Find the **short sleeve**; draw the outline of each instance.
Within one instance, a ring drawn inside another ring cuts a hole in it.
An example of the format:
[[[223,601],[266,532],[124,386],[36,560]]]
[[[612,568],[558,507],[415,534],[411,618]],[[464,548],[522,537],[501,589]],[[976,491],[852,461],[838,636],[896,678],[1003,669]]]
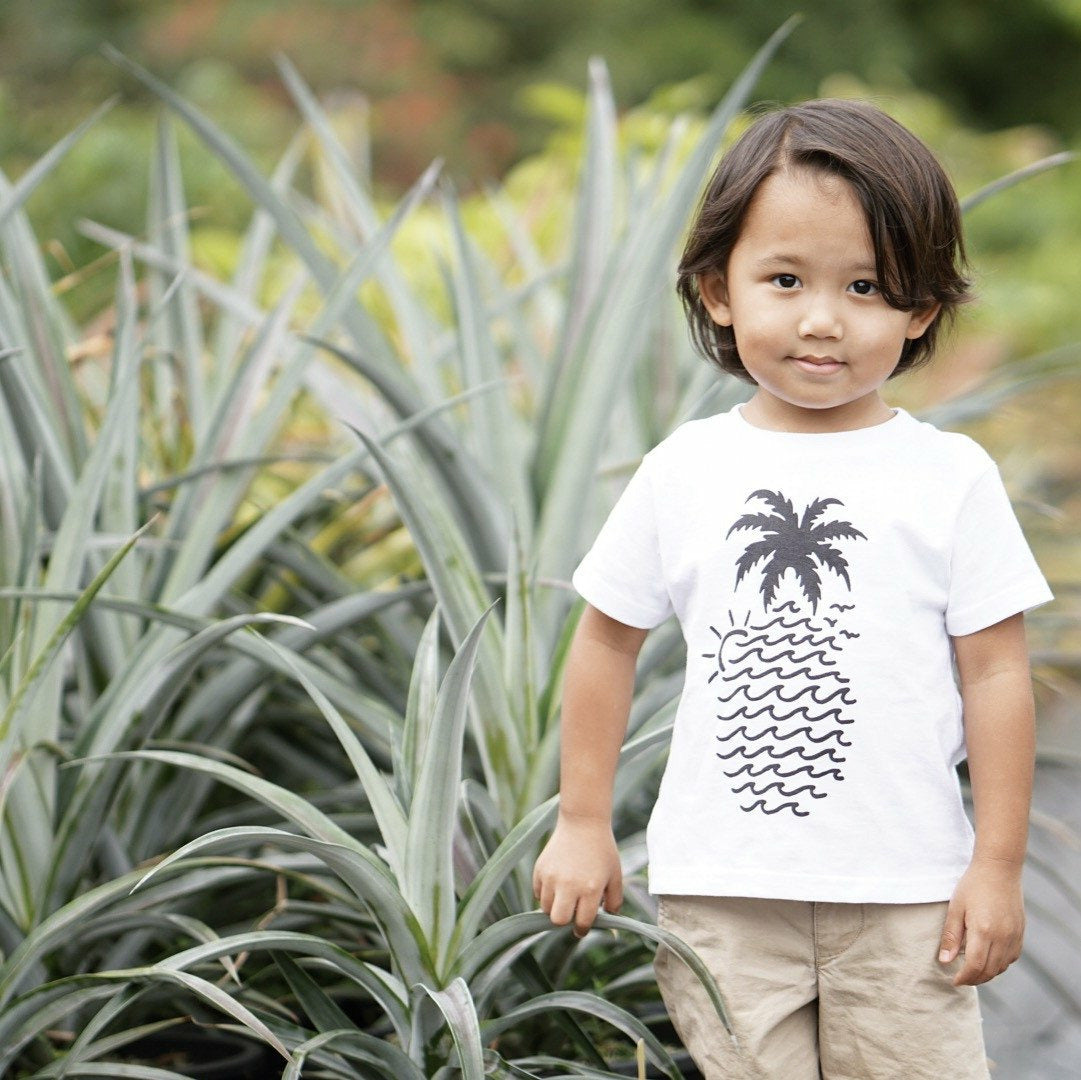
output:
[[[1054,597],[1034,558],[1011,506],[997,467],[992,462],[970,489],[958,518],[951,561],[949,595],[946,613],[946,630],[952,637],[973,633],[1013,615],[1046,603]]]
[[[612,618],[631,626],[648,629],[658,625],[674,612],[665,583],[659,547],[655,503],[649,473],[648,455],[630,481],[614,507],[591,548],[574,573],[572,582],[579,594],[593,606]]]

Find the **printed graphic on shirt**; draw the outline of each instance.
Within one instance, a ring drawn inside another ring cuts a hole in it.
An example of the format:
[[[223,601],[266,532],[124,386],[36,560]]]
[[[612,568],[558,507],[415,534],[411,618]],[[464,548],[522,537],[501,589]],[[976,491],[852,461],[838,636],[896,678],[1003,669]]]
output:
[[[845,749],[851,746],[847,727],[855,723],[849,709],[858,703],[843,668],[845,642],[859,637],[848,616],[856,607],[844,602],[851,590],[848,562],[834,542],[868,539],[849,522],[827,516],[828,507],[844,505],[838,498],[815,498],[798,516],[792,502],[780,492],[759,489],[746,499],[764,502],[771,512],[745,513],[730,527],[725,539],[744,530],[756,530],[762,538],[750,542],[737,560],[736,589],[754,586],[754,569],[762,564],[757,590],[747,610],[729,610],[726,625],[709,628],[718,641],[705,656],[716,664],[708,680],[717,691],[722,726],[716,754],[744,812],[771,815],[787,811],[802,819],[844,779]]]

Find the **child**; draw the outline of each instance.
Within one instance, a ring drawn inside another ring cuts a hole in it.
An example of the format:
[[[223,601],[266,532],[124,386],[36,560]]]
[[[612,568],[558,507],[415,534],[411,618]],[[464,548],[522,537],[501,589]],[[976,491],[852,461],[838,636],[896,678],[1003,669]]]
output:
[[[681,1038],[707,1078],[987,1078],[975,986],[1001,973],[1019,955],[1024,921],[1021,886],[1034,751],[1033,704],[1022,612],[1052,599],[1011,509],[994,461],[969,438],[940,431],[883,402],[886,380],[929,359],[938,329],[968,296],[957,196],[931,152],[903,127],[865,103],[819,100],[765,115],[726,153],[707,189],[680,265],[679,287],[696,344],[710,360],[758,388],[746,405],[683,425],[646,456],[573,579],[587,603],[568,661],[563,708],[562,787],[558,825],[535,866],[534,889],[551,920],[585,935],[601,904],[611,912],[621,904],[621,871],[610,819],[614,771],[631,700],[636,658],[648,629],[677,614],[687,645],[686,673],[668,763],[648,830],[650,891],[660,896],[658,922],[694,946],[718,981],[737,1039],[731,1041],[693,974],[662,947],[656,965],[661,991]],[[955,770],[967,748],[976,833],[965,816]]]

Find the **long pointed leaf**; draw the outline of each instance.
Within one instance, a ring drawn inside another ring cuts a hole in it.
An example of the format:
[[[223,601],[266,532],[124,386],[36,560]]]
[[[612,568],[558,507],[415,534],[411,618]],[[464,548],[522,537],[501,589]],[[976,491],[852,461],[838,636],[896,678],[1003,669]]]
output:
[[[76,142],[80,140],[113,106],[117,99],[113,97],[97,109],[71,132],[60,140],[36,162],[24,172],[17,183],[12,186],[0,202],[0,229],[4,226],[13,213],[21,206],[41,182],[56,166]]]
[[[378,994],[373,996],[385,1010],[400,1034],[406,1022],[406,1011],[402,993],[388,974],[359,961],[346,951],[321,936],[288,931],[253,931],[229,936],[184,950],[158,963],[158,969],[181,970],[200,964],[219,960],[224,956],[264,950],[282,952],[319,959],[368,990],[375,988]],[[374,976],[383,978],[378,984],[373,980]]]
[[[553,796],[526,815],[505,837],[477,874],[463,898],[451,951],[452,955],[456,954],[462,945],[473,941],[488,909],[505,880],[528,854],[532,854],[542,836],[552,827],[558,806],[558,797]]]
[[[334,179],[340,188],[345,208],[362,237],[372,235],[379,230],[380,217],[371,195],[356,176],[348,154],[342,145],[329,119],[293,65],[285,57],[278,57],[277,64],[286,86],[325,153]],[[385,258],[378,268],[379,281],[387,293],[411,361],[420,376],[420,381],[431,395],[442,394],[442,388],[432,357],[432,340],[438,328],[436,322],[417,299],[394,261]],[[433,179],[440,166],[437,162],[433,168]]]
[[[48,884],[47,896],[51,895],[59,903],[70,894],[78,878],[84,871],[84,861],[95,849],[107,816],[106,811],[116,792],[120,769],[101,770],[90,783],[79,784],[67,805],[57,830],[56,850],[45,878]],[[146,702],[139,727],[139,740],[144,741],[155,736],[164,719],[207,654],[236,632],[264,624],[304,624],[293,617],[264,613],[252,613],[217,622],[199,631],[193,638],[179,646],[163,660],[156,680],[159,690]],[[84,733],[88,741],[93,739],[93,731]]]
[[[395,775],[404,805],[411,806],[421,762],[429,739],[431,721],[434,717],[439,685],[439,633],[440,627],[439,610],[436,606],[429,618],[415,651],[400,747],[397,751],[395,761]]]
[[[283,1081],[302,1078],[306,1057],[323,1048],[337,1047],[342,1050],[353,1048],[355,1057],[369,1063],[387,1074],[402,1081],[425,1078],[426,1075],[416,1062],[392,1043],[353,1029],[341,1029],[322,1032],[317,1036],[295,1047],[289,1066],[282,1075]]]
[[[141,870],[132,872],[88,890],[45,918],[27,935],[0,965],[0,1017],[4,1014],[7,1005],[36,966],[42,965],[48,955],[62,943],[72,941],[89,921],[104,911],[123,905],[127,901],[132,890],[145,875]],[[219,879],[215,878],[202,884],[208,886]]]
[[[267,645],[280,654],[333,730],[363,786],[377,821],[392,872],[401,880],[404,870],[407,841],[407,824],[405,815],[386,778],[377,768],[366,750],[339,712],[313,681],[269,640]]]
[[[66,977],[37,988],[10,1005],[0,1018],[0,1045],[4,1050],[0,1063],[0,1069],[4,1068],[18,1049],[47,1025],[50,1018],[56,1020],[92,999],[122,992],[132,982],[158,982],[175,984],[196,995],[235,1019],[274,1048],[288,1061],[290,1053],[272,1031],[238,1000],[207,980],[182,970],[156,965],[131,969]]]
[[[325,863],[357,897],[369,907],[385,935],[388,947],[406,980],[423,979],[432,969],[422,932],[385,865],[364,846],[355,841],[345,844],[315,836],[304,837],[267,827],[231,827],[214,831],[183,846],[148,872],[141,881],[141,885],[175,864],[191,856],[208,852],[248,847],[255,844],[270,844],[283,849],[308,853]],[[292,818],[312,821],[318,829],[322,814],[309,805],[307,813],[294,811]],[[190,950],[171,959],[183,963],[193,954]],[[141,752],[140,757],[159,757],[168,752]],[[216,775],[223,771],[209,768],[215,763],[208,763],[206,771]],[[265,788],[265,782],[253,790],[253,794]],[[303,802],[296,796],[290,803]],[[188,760],[196,756],[181,756]]]
[[[456,644],[463,643],[490,603],[487,589],[458,528],[426,471],[411,469],[398,457],[392,458],[359,430],[356,434],[371,453],[387,481],[401,515],[422,558],[440,605],[442,616]],[[477,701],[484,726],[475,732],[487,781],[509,818],[518,796],[518,783],[524,772],[523,748],[519,747],[504,686],[499,676],[503,646],[497,624],[488,622],[477,677]]]
[[[1048,156],[1012,172],[988,184],[960,200],[961,210],[966,213],[998,193],[1041,173],[1076,160],[1079,155],[1071,152],[1063,152]]]
[[[555,929],[544,912],[518,914],[504,919],[488,928],[462,950],[455,971],[469,983],[483,975],[482,983],[491,981],[499,956],[520,949],[546,934],[570,934],[566,929]],[[594,928],[626,931],[669,948],[690,968],[702,983],[720,1019],[731,1032],[723,998],[713,978],[694,950],[672,933],[648,923],[621,916],[599,913],[594,924]],[[483,995],[475,988],[479,999]]]
[[[138,530],[110,559],[82,593],[45,643],[8,704],[0,721],[0,741],[5,741],[18,720],[21,706],[40,682],[44,671],[56,656],[63,644],[90,606],[93,600],[117,566],[135,545],[143,534],[153,525],[152,520]]]
[[[490,321],[482,295],[478,259],[465,230],[458,205],[448,187],[444,193],[445,214],[450,223],[455,256],[451,279],[458,347],[464,385],[468,387],[483,385],[499,378],[503,373]],[[487,464],[494,486],[501,492],[503,504],[531,530],[532,506],[521,449],[523,442],[518,431],[520,420],[514,415],[505,387],[499,395],[486,395],[470,402],[471,430],[478,443],[480,461]]]
[[[286,980],[298,1003],[308,1016],[315,1030],[321,1032],[354,1028],[348,1018],[338,1005],[319,987],[317,983],[286,954],[271,951],[270,955]]]
[[[560,991],[532,999],[497,1018],[484,1023],[481,1030],[483,1039],[489,1042],[496,1036],[524,1020],[560,1009],[582,1012],[604,1020],[623,1033],[633,1042],[642,1041],[649,1059],[670,1077],[681,1078],[681,1073],[674,1059],[645,1024],[626,1010],[608,1001],[600,995],[586,992]]]
[[[478,1079],[485,1076],[480,1027],[470,992],[464,980],[457,978],[444,989],[435,989],[421,984],[421,990],[432,998],[446,1020],[460,1061],[462,1077]]]
[[[605,278],[605,265],[610,258],[615,229],[617,132],[616,127],[616,108],[607,69],[602,59],[592,58],[589,67],[589,93],[585,140],[585,158],[583,162],[575,211],[574,248],[568,282],[568,305],[562,330],[562,339],[548,371],[540,417],[540,432],[546,433],[559,423],[558,410],[567,407],[579,374],[570,362],[576,353]],[[554,445],[542,435],[540,450],[540,469],[544,471]]]
[[[447,959],[447,950],[453,931],[456,906],[453,863],[453,842],[457,821],[457,799],[462,767],[462,751],[470,693],[470,684],[484,628],[494,604],[477,621],[449,666],[440,689],[411,809],[406,846],[405,875],[402,884],[403,894],[424,930],[439,972]]]

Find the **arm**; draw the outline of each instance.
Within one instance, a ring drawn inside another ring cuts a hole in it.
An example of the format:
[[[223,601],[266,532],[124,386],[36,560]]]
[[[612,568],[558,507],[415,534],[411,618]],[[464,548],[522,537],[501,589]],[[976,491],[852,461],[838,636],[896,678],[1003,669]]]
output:
[[[625,734],[632,697],[637,656],[648,631],[619,623],[588,604],[576,630],[568,658],[562,711],[560,807],[556,827],[535,866],[533,880],[535,894],[554,923],[561,926],[574,920],[575,934],[584,935],[593,922],[602,899],[606,910],[616,911],[622,902],[621,868],[611,824],[613,787],[619,751]]]
[[[1025,922],[1021,878],[1026,846],[1035,750],[1034,707],[1023,615],[1019,613],[981,631],[953,639],[960,681],[974,810],[975,846],[971,862],[951,900],[942,938],[940,961],[951,962],[965,944],[965,963],[954,979],[955,985],[984,983],[1005,970],[1020,954]]]

